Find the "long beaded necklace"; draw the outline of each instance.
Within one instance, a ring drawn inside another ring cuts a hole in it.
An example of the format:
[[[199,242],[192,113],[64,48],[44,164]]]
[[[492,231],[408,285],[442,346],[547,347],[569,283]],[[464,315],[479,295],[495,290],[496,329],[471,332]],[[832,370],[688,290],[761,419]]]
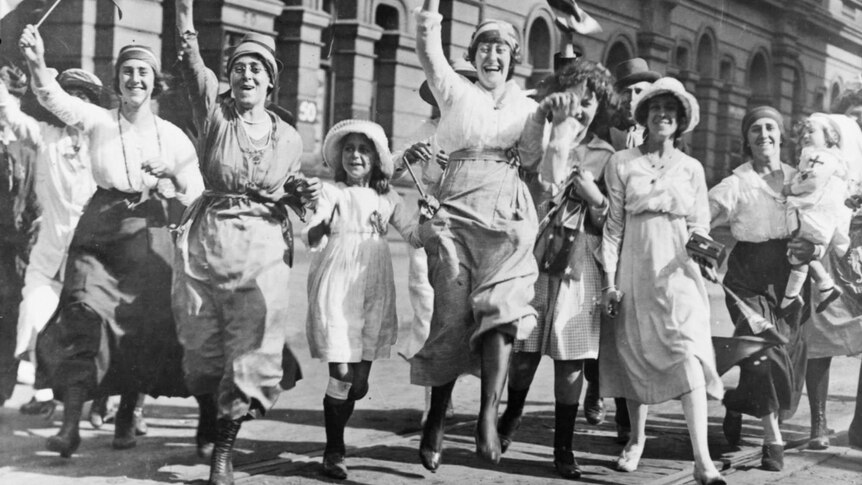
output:
[[[120,116],[120,108],[117,111],[117,124],[119,132],[123,156],[125,172],[127,177],[127,181],[131,190],[135,190],[131,180],[130,171],[128,163],[123,131]],[[158,146],[158,157],[161,158],[162,154],[162,144],[159,130],[155,115],[152,115]],[[147,197],[142,196],[142,202]],[[142,187],[142,189],[147,190],[147,187]]]
[[[248,124],[259,124],[264,122],[265,120],[250,122],[240,116],[238,110],[234,107],[238,119],[242,122],[241,129],[250,148],[244,148],[240,143],[240,150],[248,168],[248,178],[247,187],[254,190],[258,188],[258,184],[254,181],[256,177],[258,167],[263,157],[263,153],[270,145],[274,138],[274,133],[277,127],[274,121],[271,128],[268,132],[262,143],[256,144],[254,139],[250,135],[245,125]],[[267,172],[270,167],[266,167]],[[272,121],[270,117],[269,121]]]

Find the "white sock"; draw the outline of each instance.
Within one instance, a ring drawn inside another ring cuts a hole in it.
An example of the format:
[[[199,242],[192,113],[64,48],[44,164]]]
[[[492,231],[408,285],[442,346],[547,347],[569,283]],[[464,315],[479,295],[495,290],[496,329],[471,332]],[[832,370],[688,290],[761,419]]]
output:
[[[35,390],[34,395],[35,400],[39,402],[44,402],[53,400],[53,394],[52,389],[48,388],[44,389],[39,389]]]

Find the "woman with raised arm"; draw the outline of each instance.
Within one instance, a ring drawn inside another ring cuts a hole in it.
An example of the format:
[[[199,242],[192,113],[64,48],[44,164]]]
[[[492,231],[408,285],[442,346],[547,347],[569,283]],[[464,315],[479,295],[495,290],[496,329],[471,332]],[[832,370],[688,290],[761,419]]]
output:
[[[425,468],[436,471],[441,459],[445,413],[456,378],[463,373],[481,373],[481,404],[475,436],[477,455],[493,463],[499,462],[502,449],[496,428],[498,407],[505,380],[514,337],[527,335],[536,324],[536,312],[530,305],[538,270],[532,252],[537,229],[536,213],[527,188],[520,179],[517,146],[526,121],[538,108],[511,78],[520,56],[518,36],[512,24],[488,19],[475,28],[466,57],[476,68],[478,80],[475,84],[456,74],[443,54],[439,0],[426,0],[417,13],[417,54],[442,115],[436,135],[441,148],[451,156],[439,189],[440,211],[420,229],[428,256],[430,280],[435,293],[430,334],[422,349],[411,359],[411,380],[416,385],[433,386],[431,403],[420,446],[420,457]]]
[[[645,429],[647,405],[675,399],[681,399],[694,453],[694,480],[700,484],[725,483],[710,458],[707,442],[707,395],[720,400],[723,394],[723,386],[716,369],[711,338],[709,304],[705,283],[698,266],[686,253],[686,243],[695,232],[708,238],[710,216],[703,165],[677,148],[679,137],[695,128],[699,120],[699,104],[677,79],[666,77],[658,80],[644,91],[634,110],[636,121],[647,128],[646,141],[638,147],[618,152],[608,162],[605,174],[610,203],[601,250],[606,280],[602,301],[603,310],[611,317],[609,339],[603,338],[599,358],[602,396],[626,397],[633,433],[617,461],[617,470],[629,472],[636,470],[646,443]]]
[[[45,64],[43,41],[36,27],[27,25],[19,42],[30,69],[39,102],[66,124],[77,126],[86,138],[94,178],[98,187],[82,214],[70,246],[58,313],[37,341],[38,359],[47,361],[55,395],[63,396],[64,418],[59,434],[48,439],[47,448],[69,458],[81,443],[78,428],[83,402],[93,395],[121,394],[121,405],[117,413],[113,447],[120,450],[136,446],[134,412],[139,392],[153,395],[184,396],[188,394],[180,373],[182,356],[170,307],[170,292],[173,251],[169,227],[177,222],[183,208],[201,193],[203,186],[193,145],[179,128],[153,114],[150,100],[161,91],[159,60],[149,48],[133,44],[121,48],[115,67],[114,88],[120,99],[120,107],[108,110],[86,102],[63,91]]]
[[[233,445],[242,422],[262,416],[273,406],[282,388],[292,388],[298,372],[283,372],[282,360],[290,309],[288,295],[292,247],[291,230],[286,201],[298,202],[299,197],[316,198],[321,187],[316,179],[303,180],[299,172],[302,141],[297,131],[265,107],[268,95],[278,81],[279,66],[275,58],[273,38],[249,33],[230,53],[227,64],[230,87],[229,95],[220,97],[218,78],[202,61],[193,22],[192,0],[176,1],[177,28],[182,40],[180,68],[189,92],[198,140],[197,148],[207,190],[186,213],[177,243],[177,262],[174,274],[173,303],[181,342],[185,350],[183,366],[189,391],[200,401],[201,413],[197,437],[199,455],[206,456],[212,449],[210,484],[233,484],[231,458]]]

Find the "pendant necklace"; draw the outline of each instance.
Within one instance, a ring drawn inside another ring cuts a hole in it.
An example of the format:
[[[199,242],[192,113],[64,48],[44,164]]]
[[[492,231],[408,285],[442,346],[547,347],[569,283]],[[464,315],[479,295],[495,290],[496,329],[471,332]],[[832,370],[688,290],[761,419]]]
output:
[[[135,190],[131,180],[130,170],[127,158],[126,148],[124,140],[124,136],[120,116],[120,108],[117,111],[117,124],[120,136],[125,171],[130,190]],[[162,143],[155,114],[152,115],[158,146],[158,158],[162,158]],[[146,190],[148,191],[148,187],[143,186],[143,180],[142,183],[142,193]],[[142,194],[141,203],[146,197]],[[140,167],[142,171],[144,169]]]

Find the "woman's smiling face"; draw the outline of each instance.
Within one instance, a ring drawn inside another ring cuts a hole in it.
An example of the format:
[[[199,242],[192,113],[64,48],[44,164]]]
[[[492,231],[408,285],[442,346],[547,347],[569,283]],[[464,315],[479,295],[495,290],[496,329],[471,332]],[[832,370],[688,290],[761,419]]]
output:
[[[763,161],[770,160],[774,157],[780,155],[781,133],[781,129],[777,122],[771,118],[760,118],[752,123],[749,127],[746,133],[746,140],[751,151],[752,157],[756,160]]]
[[[679,120],[681,109],[679,100],[673,94],[661,94],[649,100],[647,119],[647,126],[649,130],[650,136],[655,135],[666,138],[673,137],[679,128]]]
[[[478,79],[479,83],[487,90],[493,90],[506,83],[512,59],[512,51],[509,45],[503,42],[480,42],[477,47],[473,63],[477,71]]]

